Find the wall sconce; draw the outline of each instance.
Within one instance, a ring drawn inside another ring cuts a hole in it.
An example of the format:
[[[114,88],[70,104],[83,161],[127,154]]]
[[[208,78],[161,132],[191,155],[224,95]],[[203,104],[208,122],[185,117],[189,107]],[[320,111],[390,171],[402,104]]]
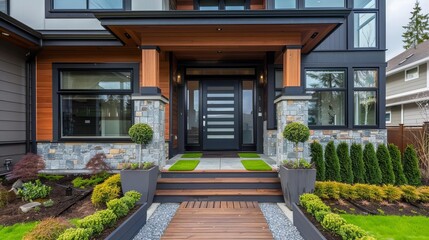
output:
[[[4,165],[7,171],[10,171],[10,167],[12,164],[12,159],[5,159]]]

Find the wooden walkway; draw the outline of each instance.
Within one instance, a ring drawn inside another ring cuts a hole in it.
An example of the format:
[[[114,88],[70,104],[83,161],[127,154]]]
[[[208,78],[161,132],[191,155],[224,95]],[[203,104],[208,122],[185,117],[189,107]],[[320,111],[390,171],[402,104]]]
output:
[[[189,202],[183,202],[173,218],[161,239],[165,240],[176,239],[274,239],[265,218],[262,213],[257,202],[244,202],[222,201],[191,201]]]

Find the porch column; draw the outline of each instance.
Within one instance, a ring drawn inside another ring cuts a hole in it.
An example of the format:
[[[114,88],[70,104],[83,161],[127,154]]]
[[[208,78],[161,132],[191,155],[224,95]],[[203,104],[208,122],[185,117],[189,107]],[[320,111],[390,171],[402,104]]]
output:
[[[162,168],[165,164],[167,155],[166,156],[165,139],[165,106],[168,102],[168,99],[161,94],[159,75],[159,48],[142,46],[142,57],[141,68],[140,89],[139,93],[132,96],[132,100],[134,101],[134,123],[145,123],[152,127],[154,133],[152,142],[143,149],[142,156],[143,161],[153,162]]]
[[[293,143],[286,140],[283,136],[283,130],[288,123],[296,122],[300,122],[306,125],[308,124],[308,106],[311,96],[306,95],[304,86],[302,86],[301,77],[301,46],[286,46],[283,55],[283,94],[275,100],[277,117],[277,164],[280,165],[285,160],[294,160],[297,158],[304,158],[309,160],[309,153],[308,148],[300,144],[298,151],[298,157],[295,152]]]

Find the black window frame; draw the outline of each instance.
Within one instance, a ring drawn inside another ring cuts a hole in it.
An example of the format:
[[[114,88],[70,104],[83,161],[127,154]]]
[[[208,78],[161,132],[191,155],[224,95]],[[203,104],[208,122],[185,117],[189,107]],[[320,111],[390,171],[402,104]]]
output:
[[[352,8],[358,10],[377,10],[379,7],[379,0],[375,0],[375,7],[373,8],[363,8],[355,7],[355,1],[358,1],[356,0],[352,0],[351,5]]]
[[[131,142],[131,138],[125,137],[116,138],[114,137],[105,138],[89,137],[63,137],[61,133],[62,131],[61,108],[61,95],[77,95],[82,94],[103,95],[116,94],[120,93],[119,95],[131,95],[139,93],[139,83],[140,79],[139,67],[139,63],[52,63],[53,79],[52,92],[53,124],[53,140],[59,142],[67,142],[71,141],[82,142],[84,141],[88,142]],[[61,84],[61,71],[89,71],[93,70],[122,70],[131,71],[131,90],[99,90],[95,91],[91,90],[76,90],[74,89],[62,90],[60,86]],[[134,123],[134,103],[131,99],[131,122]]]
[[[380,116],[380,69],[376,67],[353,67],[352,70],[353,80],[352,78],[353,85],[350,87],[354,90],[353,91],[351,98],[354,100],[352,100],[353,110],[352,114],[353,118],[352,120],[353,122],[353,128],[356,129],[363,129],[367,128],[369,129],[373,129],[378,127],[380,123],[379,114]],[[354,96],[355,92],[375,92],[375,98],[376,102],[375,105],[375,124],[373,125],[363,125],[355,124]],[[354,84],[354,77],[355,71],[367,71],[369,70],[375,70],[377,73],[376,86],[374,87],[355,87]]]
[[[2,12],[8,15],[10,14],[10,0],[5,0],[6,5],[6,9],[4,10],[7,12],[0,11],[1,12]]]
[[[227,10],[225,9],[226,5],[225,0],[218,0],[218,4],[219,8],[218,10],[201,10],[204,11],[237,11],[237,10]],[[194,0],[194,10],[196,10],[200,11],[200,0]],[[250,10],[250,0],[243,0],[244,4],[244,10]]]
[[[300,0],[300,8],[305,9],[347,9],[348,1],[349,0],[341,0],[344,2],[344,6],[342,7],[307,7],[306,5],[306,1],[308,0]],[[331,0],[326,0],[329,1]]]
[[[326,92],[344,92],[344,125],[307,125],[311,129],[318,130],[322,129],[324,130],[329,129],[327,130],[336,129],[347,129],[350,115],[350,109],[348,104],[349,94],[349,69],[346,67],[303,67],[303,79],[302,83],[307,93]],[[330,71],[344,71],[344,86],[340,88],[307,88],[307,82],[306,71]]]
[[[94,12],[99,12],[112,11],[117,12],[126,11],[130,11],[131,9],[131,4],[132,0],[122,0],[123,2],[123,8],[121,9],[68,9],[70,10],[64,9],[54,9],[54,0],[45,0],[45,17],[48,18],[94,18]],[[87,2],[90,0],[86,0]]]
[[[376,50],[380,49],[380,18],[379,13],[377,8],[374,8],[370,9],[361,9],[353,11],[350,15],[351,21],[348,21],[351,23],[351,27],[349,24],[351,31],[349,31],[351,35],[350,44],[349,48],[355,50],[367,51],[370,50]],[[355,26],[355,15],[357,14],[374,14],[375,16],[375,46],[373,47],[356,47],[355,44],[356,31]]]

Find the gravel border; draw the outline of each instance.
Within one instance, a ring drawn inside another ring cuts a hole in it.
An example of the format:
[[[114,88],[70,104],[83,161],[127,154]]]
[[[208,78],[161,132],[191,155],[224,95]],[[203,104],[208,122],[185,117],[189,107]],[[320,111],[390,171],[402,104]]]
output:
[[[134,238],[134,240],[159,240],[163,234],[165,230],[174,216],[176,212],[179,207],[179,204],[169,203],[159,205],[153,214],[149,219],[145,225],[140,231]]]
[[[265,217],[275,240],[303,240],[303,239],[299,232],[289,219],[285,216],[281,209],[274,203],[260,203],[259,206]]]

